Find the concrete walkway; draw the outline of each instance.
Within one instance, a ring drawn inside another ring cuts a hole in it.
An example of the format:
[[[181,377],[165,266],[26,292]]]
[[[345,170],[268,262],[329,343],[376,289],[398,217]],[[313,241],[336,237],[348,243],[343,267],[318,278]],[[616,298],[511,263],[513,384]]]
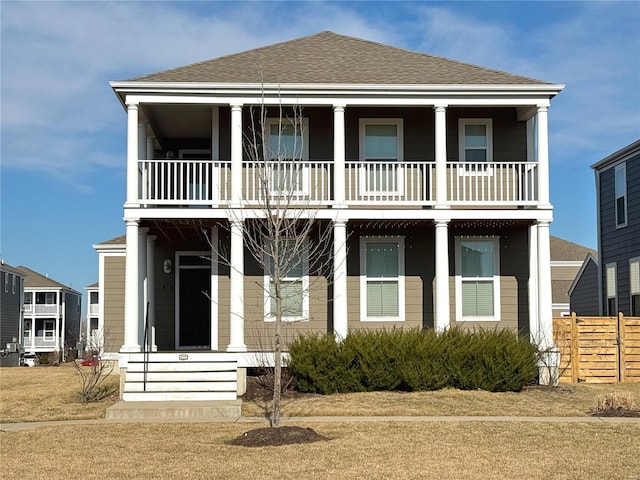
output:
[[[281,424],[285,425],[290,424],[364,422],[484,422],[527,422],[550,423],[590,423],[613,424],[640,424],[640,417],[543,417],[521,416],[314,416],[312,417],[281,417]],[[76,425],[142,423],[256,423],[269,424],[269,420],[261,417],[239,417],[234,419],[225,417],[217,418],[146,418],[124,419],[94,419],[17,423],[0,423],[0,431],[6,432],[33,429],[41,427]]]

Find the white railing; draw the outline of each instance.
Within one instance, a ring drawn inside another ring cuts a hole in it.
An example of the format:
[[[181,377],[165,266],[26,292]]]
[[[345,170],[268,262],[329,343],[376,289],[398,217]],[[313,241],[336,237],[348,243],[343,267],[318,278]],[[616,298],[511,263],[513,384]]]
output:
[[[448,178],[448,203],[453,204],[467,204],[482,205],[486,204],[503,205],[522,205],[535,204],[537,200],[537,163],[533,162],[449,162],[447,174]]]
[[[58,347],[59,340],[59,336],[49,336],[45,337],[41,336],[34,337],[25,337],[23,341],[23,348],[54,348]]]
[[[99,313],[99,304],[90,304],[89,307],[88,311],[89,315],[94,316],[98,315]]]
[[[331,203],[332,197],[332,191],[333,161],[298,161],[292,162],[278,161],[276,162],[243,162],[243,198],[249,205],[256,204],[264,205],[267,198],[280,204],[285,203],[292,205],[327,205]]]
[[[165,205],[210,206],[229,198],[230,161],[196,160],[139,160],[140,184],[140,202],[144,204]]]
[[[357,162],[346,162],[345,197],[347,203],[356,204],[384,204],[429,205],[434,203],[433,184],[435,169],[435,162],[378,162],[361,161]]]
[[[35,304],[34,307],[34,313],[37,314],[52,314],[57,315],[59,306],[54,304]]]

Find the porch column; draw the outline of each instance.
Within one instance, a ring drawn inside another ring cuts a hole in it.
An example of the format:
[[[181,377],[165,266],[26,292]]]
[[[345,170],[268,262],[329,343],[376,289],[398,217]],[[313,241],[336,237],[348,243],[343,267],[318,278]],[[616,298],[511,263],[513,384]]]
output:
[[[537,155],[538,181],[538,199],[539,207],[550,207],[549,186],[549,164],[548,141],[548,106],[538,106],[536,118],[537,143],[536,148]]]
[[[230,271],[230,342],[227,348],[228,352],[242,352],[246,351],[246,346],[244,342],[244,256],[243,233],[243,222],[238,220],[232,220],[230,232],[231,242],[231,247],[230,258],[231,262]]]
[[[435,182],[436,208],[447,208],[447,165],[446,136],[446,109],[447,105],[434,105],[435,115]]]
[[[235,206],[240,206],[242,202],[242,161],[243,157],[242,134],[242,105],[231,105],[231,204]]]
[[[333,178],[334,186],[333,192],[334,196],[334,206],[342,206],[345,201],[345,105],[334,105],[333,109],[334,111],[334,174]]]
[[[145,346],[145,341],[144,334],[146,319],[146,312],[147,294],[146,290],[147,282],[147,255],[146,248],[147,244],[146,235],[149,228],[138,228],[138,275],[139,297],[138,315],[139,321],[139,331],[138,336],[141,346]]]
[[[539,329],[538,320],[538,253],[537,230],[537,226],[533,225],[529,227],[529,279],[528,286],[529,308],[529,319],[530,341],[537,344],[537,333]]]
[[[138,335],[139,323],[139,295],[140,291],[138,283],[139,281],[139,263],[138,259],[139,253],[139,229],[137,220],[126,220],[126,246],[125,269],[125,288],[124,311],[124,343],[121,348],[121,352],[140,352],[140,347]]]
[[[538,345],[543,349],[548,348],[553,346],[552,322],[552,299],[550,259],[550,246],[549,221],[538,221],[537,225],[538,279],[538,330],[536,333]]]
[[[127,115],[128,119],[127,128],[127,178],[126,201],[123,207],[132,207],[137,206],[138,200],[138,162],[139,158],[138,143],[138,104],[127,104]]]
[[[346,236],[346,221],[335,221],[333,231],[334,236],[333,257],[333,331],[338,339],[344,339],[348,333],[348,324],[347,279],[347,259]]]
[[[218,310],[219,300],[218,263],[219,256],[218,230],[218,226],[212,226],[210,232],[211,254],[211,277],[210,300],[211,315],[210,324],[211,324],[210,331],[211,335],[210,342],[210,346],[211,350],[219,350],[219,314]]]
[[[149,333],[147,349],[153,351],[157,351],[157,348],[155,334],[155,242],[157,237],[154,235],[147,235],[146,240],[146,270],[147,274],[146,291],[146,299],[145,306],[148,302],[147,313],[148,317]]]
[[[448,224],[450,220],[435,220],[435,276],[436,290],[434,310],[435,314],[434,325],[436,332],[443,332],[449,328],[450,324],[450,308],[449,279],[449,253]]]

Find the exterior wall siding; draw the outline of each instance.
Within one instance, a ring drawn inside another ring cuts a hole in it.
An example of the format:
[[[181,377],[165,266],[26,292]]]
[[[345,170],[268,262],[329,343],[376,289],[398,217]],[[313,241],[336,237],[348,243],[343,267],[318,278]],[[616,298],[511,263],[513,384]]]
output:
[[[585,267],[581,276],[576,282],[570,297],[570,310],[578,315],[587,316],[595,316],[599,315],[598,294],[598,265],[590,259]]]
[[[105,352],[118,352],[124,341],[124,322],[125,260],[125,256],[106,256],[104,263],[104,348]]]
[[[23,278],[19,275],[2,270],[0,270],[0,346],[4,349],[7,343],[12,342],[14,337],[20,342],[20,327],[22,306]],[[4,357],[0,357],[0,366],[17,366],[19,362],[19,353],[14,353]],[[8,291],[5,293],[5,281],[8,280]],[[14,277],[16,282],[14,293],[12,288]]]

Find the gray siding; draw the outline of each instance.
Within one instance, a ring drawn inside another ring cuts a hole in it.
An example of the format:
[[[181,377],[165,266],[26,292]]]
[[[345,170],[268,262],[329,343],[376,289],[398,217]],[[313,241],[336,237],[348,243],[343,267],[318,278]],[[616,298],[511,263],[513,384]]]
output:
[[[640,255],[640,152],[626,160],[627,214],[627,225],[616,229],[615,206],[615,164],[603,170],[598,172],[600,187],[598,198],[600,213],[600,263],[602,267],[602,303],[606,306],[606,284],[605,277],[607,264],[616,263],[617,269],[617,294],[618,310],[627,315],[630,315],[630,286],[629,259]]]
[[[0,270],[0,345],[2,349],[6,348],[6,344],[13,341],[13,337],[20,341],[20,327],[22,304],[23,278],[15,273]],[[19,353],[14,353],[4,357],[0,357],[0,366],[17,366],[19,362]],[[5,281],[8,280],[8,291],[5,293]],[[14,277],[16,282],[14,293],[13,286]]]
[[[65,292],[65,313],[64,311],[65,319],[65,342],[69,348],[74,349],[76,343],[80,337],[81,304],[82,298],[80,294],[69,292]]]
[[[599,314],[598,295],[598,271],[597,264],[590,258],[584,269],[581,276],[577,279],[573,290],[570,296],[570,309],[578,315],[589,316],[595,316]]]

